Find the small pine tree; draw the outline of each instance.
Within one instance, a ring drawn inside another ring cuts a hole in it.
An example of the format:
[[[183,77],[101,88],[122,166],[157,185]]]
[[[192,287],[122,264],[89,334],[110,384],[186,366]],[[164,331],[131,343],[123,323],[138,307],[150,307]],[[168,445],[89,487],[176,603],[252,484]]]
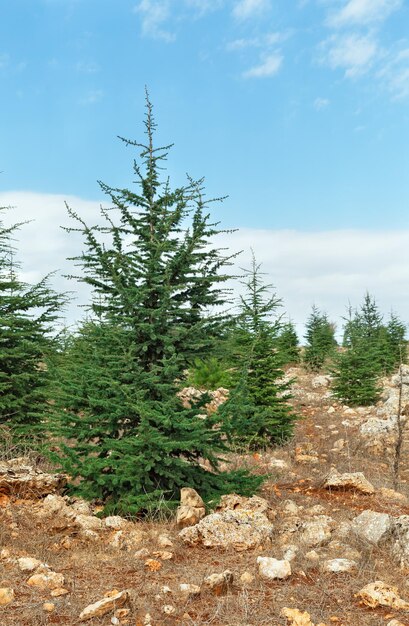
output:
[[[394,371],[401,362],[405,362],[406,350],[404,346],[406,327],[395,314],[391,314],[388,324],[384,324],[383,317],[375,300],[370,294],[366,292],[361,308],[353,313],[349,306],[349,315],[344,328],[344,346],[349,348],[359,339],[365,343],[373,361],[373,367],[378,369],[379,375],[387,375]]]
[[[386,332],[389,350],[389,360],[388,373],[395,370],[403,363],[407,363],[407,342],[405,338],[406,332],[406,326],[395,313],[391,312],[389,320],[386,326]]]
[[[289,392],[290,382],[283,382],[282,356],[278,353],[276,346],[280,323],[279,318],[271,321],[281,303],[274,293],[270,295],[272,286],[262,282],[260,267],[253,255],[252,268],[246,272],[247,280],[243,283],[246,290],[240,301],[240,311],[237,319],[236,336],[236,369],[238,373],[238,381],[229,399],[219,410],[231,438],[237,447],[255,449],[284,441],[291,435],[296,416],[288,402],[291,397]]]
[[[374,298],[366,293],[360,309],[353,314],[350,306],[344,329],[344,344],[347,350],[338,356],[334,368],[334,379],[333,386],[334,394],[343,401],[353,405],[367,405],[375,403],[379,398],[380,391],[379,382],[380,376],[390,373],[398,366],[402,358],[405,326],[394,314],[386,327],[381,314]]]
[[[230,388],[232,381],[232,377],[229,371],[226,363],[214,356],[212,356],[207,359],[195,359],[193,365],[190,367],[187,382],[191,386],[204,390],[215,390],[221,387]]]
[[[47,277],[32,286],[21,281],[18,276],[19,267],[15,260],[15,251],[12,244],[13,233],[22,225],[18,224],[6,228],[0,220],[0,411],[0,423],[10,426],[14,436],[27,435],[31,437],[39,434],[47,400],[47,371],[44,365],[45,356],[52,348],[53,325],[65,301],[64,297],[55,293],[49,286]]]
[[[337,355],[332,372],[333,376],[332,390],[334,395],[343,402],[353,406],[366,406],[375,403],[378,399],[381,391],[378,383],[379,377],[378,370],[374,365],[373,356],[371,352],[367,350],[367,346],[365,342],[361,340],[356,340],[352,344],[346,351]]]
[[[277,337],[276,344],[276,348],[282,360],[282,364],[295,364],[299,362],[300,356],[299,342],[295,326],[291,320],[283,325]]]
[[[307,342],[304,354],[304,362],[308,369],[315,371],[319,371],[324,365],[327,360],[334,355],[337,344],[335,337],[335,327],[329,321],[326,313],[322,313],[314,304],[311,313],[306,325],[306,333],[305,338]]]
[[[125,140],[126,145],[141,148],[142,166],[134,162],[134,172],[140,184],[136,190],[118,189],[99,183],[113,203],[114,210],[101,210],[105,225],[90,227],[73,211],[69,210],[83,236],[86,249],[75,261],[84,269],[78,279],[94,288],[94,297],[91,308],[94,318],[75,339],[62,368],[55,373],[58,381],[51,411],[55,434],[60,436],[60,449],[53,455],[71,476],[80,480],[75,490],[89,497],[101,497],[118,511],[135,513],[158,502],[159,495],[170,501],[178,497],[178,490],[185,485],[197,488],[206,499],[231,491],[252,493],[261,480],[244,472],[219,472],[219,459],[226,450],[225,437],[212,417],[202,418],[201,403],[185,410],[177,396],[178,383],[195,357],[208,355],[224,325],[224,317],[217,311],[226,299],[223,284],[229,277],[221,272],[229,262],[222,252],[210,244],[219,231],[210,221],[202,191],[202,181],[189,180],[186,186],[172,190],[168,181],[160,181],[161,166],[169,148],[156,148],[153,143],[155,126],[151,104],[147,96],[146,144]]]

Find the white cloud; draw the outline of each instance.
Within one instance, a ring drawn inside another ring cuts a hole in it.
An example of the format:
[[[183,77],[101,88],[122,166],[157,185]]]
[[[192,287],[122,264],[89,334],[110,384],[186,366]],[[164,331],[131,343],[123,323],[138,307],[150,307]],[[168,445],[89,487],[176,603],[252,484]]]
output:
[[[263,59],[261,63],[251,68],[243,73],[243,78],[264,78],[273,76],[278,73],[282,65],[283,60],[283,56],[277,52],[272,54],[268,55]]]
[[[233,13],[234,17],[240,20],[248,19],[261,14],[265,12],[270,6],[270,0],[239,0],[235,5],[233,9]]]
[[[88,201],[74,196],[15,191],[0,192],[0,206],[11,206],[11,210],[2,212],[1,218],[7,225],[30,220],[15,235],[16,259],[21,262],[21,279],[33,284],[51,272],[57,272],[51,279],[52,286],[59,292],[73,292],[73,299],[66,311],[67,320],[70,325],[84,316],[84,310],[78,306],[89,303],[89,290],[86,286],[65,278],[62,274],[76,274],[76,269],[72,261],[67,261],[67,257],[76,255],[82,251],[82,242],[79,233],[66,233],[60,226],[72,226],[76,223],[69,218],[65,206],[65,202],[90,224],[98,223],[100,202]]]
[[[175,40],[175,34],[164,28],[164,24],[169,20],[171,14],[170,9],[170,4],[169,0],[141,0],[134,8],[134,12],[141,15],[142,25],[142,31],[144,35],[159,39],[169,43]]]
[[[340,328],[349,300],[354,307],[360,304],[366,289],[375,296],[384,314],[388,314],[392,308],[405,320],[409,320],[409,294],[407,287],[409,280],[409,230],[393,231],[340,230],[317,232],[278,230],[241,229],[225,238],[223,244],[234,250],[244,250],[237,262],[238,267],[248,267],[251,259],[250,247],[254,249],[258,261],[263,264],[263,271],[268,274],[267,279],[275,285],[278,295],[284,300],[284,308],[302,330],[313,303],[327,312]]]
[[[224,0],[185,0],[185,5],[189,8],[195,9],[199,14],[200,16],[205,14],[209,12],[215,11],[223,7],[224,3]]]
[[[313,106],[316,111],[320,111],[328,107],[330,103],[330,100],[326,98],[318,97],[314,100]]]
[[[345,69],[345,77],[356,77],[368,71],[376,57],[378,53],[378,44],[374,38],[370,35],[344,34],[346,35],[333,35],[321,44],[321,50],[323,51],[322,62],[328,65],[333,69]]]
[[[331,14],[328,19],[328,25],[334,27],[340,27],[352,25],[364,25],[383,21],[391,14],[402,6],[402,0],[348,0],[341,9]]]
[[[268,278],[276,287],[277,293],[284,301],[285,309],[296,322],[301,330],[314,302],[340,324],[349,300],[355,306],[359,305],[366,290],[374,295],[386,315],[392,307],[404,319],[409,320],[409,230],[371,232],[366,230],[344,230],[321,232],[310,232],[279,230],[241,229],[234,233],[220,235],[216,241],[221,247],[226,246],[233,251],[243,250],[231,272],[240,273],[238,268],[249,266],[252,247]],[[23,277],[34,282],[53,270],[62,270],[53,279],[54,287],[60,291],[75,290],[78,299],[66,311],[70,324],[84,316],[84,312],[77,305],[89,303],[89,293],[87,287],[65,279],[60,274],[76,272],[73,262],[65,260],[82,252],[82,240],[78,233],[66,233],[60,226],[74,225],[67,215],[64,200],[87,222],[93,224],[99,221],[99,202],[87,201],[77,197],[16,191],[0,193],[0,206],[11,205],[17,207],[7,213],[7,224],[34,218],[17,233],[18,258],[22,261]]]
[[[290,32],[272,32],[254,37],[236,39],[227,43],[225,48],[229,51],[237,51],[249,48],[267,48],[271,46],[274,46],[286,40],[290,36]]]
[[[409,98],[409,47],[405,47],[397,52],[393,52],[386,58],[382,67],[378,72],[377,76],[390,92],[395,100],[399,100]]]

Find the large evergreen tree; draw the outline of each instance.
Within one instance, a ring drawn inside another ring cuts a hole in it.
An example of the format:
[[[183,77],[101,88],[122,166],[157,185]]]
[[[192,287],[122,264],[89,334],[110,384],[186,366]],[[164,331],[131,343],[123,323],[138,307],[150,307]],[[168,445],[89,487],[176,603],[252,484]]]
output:
[[[44,366],[45,358],[52,348],[53,325],[65,300],[63,296],[56,294],[49,286],[47,277],[34,285],[29,285],[20,280],[18,264],[15,259],[15,251],[13,245],[13,236],[21,225],[20,223],[7,228],[0,219],[0,423],[10,426],[13,436],[30,435],[31,442],[34,435],[39,436],[41,431],[41,422],[45,412],[47,397],[47,371]]]
[[[189,179],[187,185],[172,190],[168,181],[161,182],[160,174],[169,146],[157,149],[153,143],[155,127],[151,104],[147,96],[146,145],[124,139],[125,145],[141,149],[141,164],[133,163],[138,185],[136,189],[118,189],[99,183],[113,204],[112,209],[101,209],[104,225],[89,226],[74,211],[68,209],[84,239],[85,251],[74,260],[84,270],[77,278],[92,287],[94,296],[91,306],[92,319],[74,339],[63,368],[57,373],[60,383],[52,409],[55,431],[60,437],[60,452],[54,455],[70,474],[81,479],[77,490],[85,495],[104,498],[119,510],[136,512],[163,497],[170,500],[178,496],[178,489],[186,485],[198,488],[205,498],[233,490],[249,492],[261,481],[242,472],[219,473],[218,456],[226,451],[225,438],[212,417],[203,418],[200,405],[184,410],[177,396],[178,381],[195,356],[206,356],[223,326],[224,319],[218,310],[225,300],[224,282],[227,278],[224,268],[230,261],[211,242],[220,231],[210,221],[200,181]]]
[[[277,337],[281,328],[281,321],[276,310],[281,306],[281,302],[272,290],[272,286],[263,282],[261,270],[253,255],[252,268],[246,272],[247,276],[244,282],[245,291],[240,300],[240,307],[235,330],[235,366],[237,374],[237,385],[232,391],[229,400],[221,407],[220,411],[232,440],[238,447],[256,449],[285,441],[291,434],[296,416],[288,402],[291,397],[289,390],[290,382],[284,382],[283,358],[277,348]]]

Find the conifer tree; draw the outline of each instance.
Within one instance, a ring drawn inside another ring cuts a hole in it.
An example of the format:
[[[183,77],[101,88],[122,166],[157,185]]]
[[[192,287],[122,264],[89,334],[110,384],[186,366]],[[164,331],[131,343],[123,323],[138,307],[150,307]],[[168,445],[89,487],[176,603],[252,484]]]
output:
[[[324,365],[328,358],[334,355],[337,343],[335,339],[335,330],[334,325],[330,323],[326,313],[320,312],[317,307],[313,305],[311,314],[306,324],[306,333],[305,338],[307,342],[304,354],[304,362],[307,367],[313,371],[319,371]]]
[[[386,331],[389,350],[389,354],[388,373],[395,370],[403,363],[407,363],[407,342],[405,338],[406,332],[406,326],[398,316],[393,312],[391,312],[389,320],[386,326]]]
[[[208,354],[225,321],[218,309],[225,300],[224,281],[228,278],[224,270],[230,259],[213,245],[213,239],[220,231],[210,220],[200,181],[189,179],[187,185],[172,190],[168,181],[160,179],[162,164],[170,147],[156,148],[153,143],[155,126],[151,104],[147,95],[145,127],[148,142],[143,144],[123,139],[126,145],[141,150],[141,164],[133,163],[138,185],[135,189],[118,189],[99,183],[113,204],[112,210],[101,209],[104,225],[89,226],[74,211],[68,209],[83,236],[85,251],[74,259],[84,272],[77,277],[92,287],[94,296],[91,306],[92,319],[73,340],[65,365],[56,375],[60,382],[51,411],[56,433],[60,436],[60,452],[53,455],[72,476],[81,479],[76,491],[90,497],[100,497],[118,511],[135,513],[157,503],[159,497],[171,500],[178,498],[178,490],[185,485],[197,488],[206,499],[232,490],[250,494],[261,481],[242,472],[221,473],[218,468],[220,456],[226,451],[225,438],[213,417],[204,417],[201,403],[189,409],[183,408],[177,396],[178,382],[194,358]],[[202,467],[206,461],[210,471]]]
[[[276,346],[277,350],[281,357],[283,364],[295,364],[299,362],[300,356],[299,342],[295,326],[291,320],[281,326],[282,327],[277,337]]]
[[[334,365],[334,375],[333,390],[335,395],[344,402],[354,405],[368,405],[376,402],[379,398],[380,391],[379,380],[382,375],[389,374],[397,368],[404,358],[405,350],[404,346],[405,326],[396,315],[392,315],[389,322],[386,326],[375,299],[367,292],[361,307],[353,314],[349,307],[349,315],[344,328],[344,344],[346,351],[339,355]]]
[[[220,410],[230,436],[237,447],[254,449],[284,442],[291,434],[296,416],[288,402],[291,397],[289,390],[291,382],[283,382],[284,372],[282,368],[283,360],[277,349],[277,335],[281,327],[280,319],[277,315],[277,310],[282,303],[272,291],[272,286],[263,282],[260,267],[253,255],[252,266],[246,273],[247,277],[244,282],[245,292],[240,299],[240,308],[235,331],[236,339],[236,368],[238,375],[238,382],[229,399]]]
[[[373,357],[370,351],[367,350],[367,344],[362,339],[358,338],[352,341],[351,345],[345,352],[338,354],[334,362],[332,391],[335,396],[343,402],[353,406],[365,406],[375,403],[379,398],[380,393],[379,380],[379,370],[374,365]]]
[[[372,367],[378,370],[379,375],[387,375],[394,371],[401,362],[405,362],[406,356],[406,351],[404,347],[406,327],[403,323],[395,314],[391,314],[389,322],[385,324],[381,313],[374,297],[366,293],[361,307],[353,313],[350,306],[349,315],[344,328],[344,339],[343,343],[345,347],[351,347],[354,341],[361,340],[365,343],[367,351],[371,353]]]
[[[45,357],[52,347],[53,325],[65,301],[64,297],[55,293],[49,286],[47,277],[36,284],[31,286],[21,281],[18,276],[19,267],[15,259],[15,251],[13,245],[13,235],[22,224],[16,224],[7,228],[0,219],[0,424],[9,425],[15,437],[26,434],[33,436],[40,433],[41,421],[45,413],[47,394],[47,373],[44,363]]]

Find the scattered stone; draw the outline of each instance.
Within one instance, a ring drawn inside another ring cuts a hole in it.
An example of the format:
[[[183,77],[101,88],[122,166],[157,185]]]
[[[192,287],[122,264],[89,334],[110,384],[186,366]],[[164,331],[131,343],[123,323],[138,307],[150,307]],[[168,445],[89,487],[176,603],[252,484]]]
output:
[[[394,523],[393,535],[395,539],[392,551],[395,558],[399,561],[401,566],[405,567],[409,566],[409,515],[403,515],[395,518]]]
[[[51,596],[54,597],[60,597],[69,594],[69,592],[67,589],[60,587],[56,588],[51,591]]]
[[[147,559],[144,564],[147,569],[152,572],[155,572],[160,570],[162,566],[161,562],[155,559]]]
[[[162,560],[169,560],[173,559],[173,553],[168,551],[155,551],[151,554],[156,558],[160,558]]]
[[[115,610],[114,616],[119,619],[123,619],[129,616],[131,611],[130,610],[129,608],[120,608]]]
[[[201,591],[201,589],[198,585],[186,583],[181,583],[179,587],[181,592],[183,596],[185,596],[189,598],[194,598],[200,595]]]
[[[106,527],[111,528],[115,530],[120,530],[126,528],[126,527],[129,523],[127,520],[119,516],[108,516],[110,517],[106,517],[103,521],[104,522]]]
[[[273,531],[273,526],[266,516],[260,513],[238,509],[231,511],[228,510],[220,513],[215,513],[207,516],[196,525],[192,527],[186,528],[179,533],[180,538],[186,543],[190,545],[202,545],[206,547],[232,547],[239,551],[251,549],[264,545],[271,539]]]
[[[75,516],[75,523],[84,531],[97,531],[103,529],[103,521],[97,517],[92,515],[86,515],[80,514]]]
[[[8,587],[2,587],[4,588],[0,588],[0,606],[5,606],[9,604],[13,601],[14,597],[14,591],[12,588]]]
[[[295,462],[302,464],[319,464],[319,457],[317,452],[313,449],[312,444],[306,444],[302,446],[297,446],[295,450]]]
[[[364,474],[360,472],[340,474],[335,468],[333,468],[327,478],[324,486],[328,489],[341,489],[357,491],[363,494],[373,494],[375,490],[372,484],[365,478]]]
[[[54,611],[55,609],[55,604],[47,602],[43,604],[43,610],[46,612],[50,613]]]
[[[305,510],[306,514],[307,514],[311,516],[326,515],[326,511],[325,507],[319,504],[313,506],[308,508]]]
[[[92,515],[93,513],[92,509],[89,502],[80,498],[76,497],[68,498],[69,507],[77,514]]]
[[[54,494],[49,494],[45,499],[40,502],[40,512],[41,516],[53,518],[54,521],[57,516],[60,518],[60,524],[64,519],[64,524],[61,529],[71,526],[75,526],[75,519],[77,514],[74,509],[68,506],[66,499],[61,496]]]
[[[335,526],[334,520],[330,517],[325,515],[321,515],[309,520],[303,522],[300,529],[300,540],[305,546],[314,547],[323,545],[331,539],[331,533]]]
[[[63,574],[54,572],[50,570],[45,572],[40,573],[36,573],[29,578],[27,582],[28,585],[39,588],[41,590],[51,590],[62,587],[65,581]]]
[[[139,559],[144,559],[149,556],[150,553],[149,552],[146,548],[143,548],[134,553],[134,558]]]
[[[293,515],[297,515],[301,507],[300,507],[292,500],[289,499],[284,501],[282,505],[282,509],[281,509],[283,514],[291,516]]]
[[[394,619],[389,622],[388,622],[387,626],[405,626],[405,624],[395,619]]]
[[[360,435],[363,441],[365,449],[373,456],[382,456],[387,452],[391,451],[394,444],[396,429],[396,417],[389,417],[386,419],[372,417],[360,426]]]
[[[326,547],[328,554],[330,554],[332,558],[343,558],[347,559],[351,561],[359,561],[362,557],[361,553],[347,544],[336,540],[332,540]]]
[[[203,583],[204,587],[213,592],[217,597],[226,593],[233,583],[233,574],[230,570],[226,570],[220,574],[214,574],[210,575],[205,578]]]
[[[398,609],[409,610],[409,603],[400,598],[397,588],[387,584],[382,581],[376,581],[367,585],[355,595],[362,601],[364,605],[373,608],[380,606],[390,607],[394,609]]]
[[[367,541],[373,545],[377,545],[387,538],[391,534],[393,527],[393,522],[390,515],[369,510],[366,510],[352,520],[351,525],[352,531],[362,540]]]
[[[253,511],[267,515],[270,507],[267,501],[263,498],[257,496],[253,496],[249,498],[237,495],[238,494],[229,494],[221,497],[220,502],[214,512],[220,512],[228,510],[240,510]]]
[[[385,487],[381,487],[378,491],[379,496],[388,500],[394,500],[403,504],[407,504],[408,502],[408,498],[403,494],[396,491]]]
[[[356,415],[356,411],[354,409],[347,407],[343,410],[344,415],[354,416]]]
[[[174,615],[176,612],[176,608],[172,605],[166,605],[162,607],[162,612],[167,615]]]
[[[51,475],[24,463],[25,459],[20,458],[0,462],[0,493],[8,495],[10,494],[17,495],[21,498],[39,498],[61,490],[67,485],[67,477],[62,474],[57,474]]]
[[[331,381],[331,377],[330,376],[322,375],[317,375],[312,379],[311,384],[313,389],[316,389],[322,387],[327,387],[329,386]]]
[[[188,488],[181,488],[181,505],[177,508],[176,521],[177,525],[182,528],[193,526],[205,517],[205,506],[202,499],[195,489]]]
[[[260,576],[266,579],[272,580],[277,579],[284,579],[288,578],[291,574],[291,566],[289,561],[285,560],[278,560],[274,558],[268,557],[264,557],[260,556],[256,559],[259,567],[259,572]]]
[[[181,400],[184,408],[191,408],[191,406],[197,403],[205,393],[210,397],[210,401],[204,407],[204,409],[208,415],[215,413],[220,406],[229,398],[229,390],[222,387],[215,390],[202,391],[193,387],[186,387],[176,394]]]
[[[288,469],[288,464],[285,460],[279,459],[271,459],[269,462],[269,466],[271,469],[284,470]]]
[[[307,612],[302,612],[297,609],[293,609],[285,607],[281,610],[281,615],[286,618],[287,618],[287,622],[288,626],[315,626],[311,620],[311,615]]]
[[[285,547],[283,555],[283,558],[288,561],[291,562],[295,559],[300,548],[296,545],[292,544]]]
[[[20,571],[27,572],[32,572],[36,570],[38,568],[44,565],[38,559],[27,557],[22,557],[17,560],[18,566],[20,570]]]
[[[254,576],[249,572],[245,571],[240,577],[240,582],[243,584],[251,584],[254,580]]]
[[[305,554],[305,558],[310,561],[314,563],[316,563],[320,560],[320,556],[315,550],[311,550]]]
[[[335,559],[328,560],[323,563],[323,567],[324,571],[332,573],[342,573],[351,571],[357,567],[357,563],[355,561],[344,558],[339,558]]]
[[[346,444],[345,440],[341,438],[341,439],[336,440],[333,445],[332,451],[337,452],[339,452],[344,449],[344,448]]]
[[[163,548],[172,547],[173,547],[173,543],[170,538],[166,535],[159,535],[158,540],[158,545]]]
[[[79,617],[80,621],[86,621],[95,617],[101,617],[126,604],[129,598],[129,595],[127,591],[123,591],[109,597],[106,597],[88,606],[81,612]]]

